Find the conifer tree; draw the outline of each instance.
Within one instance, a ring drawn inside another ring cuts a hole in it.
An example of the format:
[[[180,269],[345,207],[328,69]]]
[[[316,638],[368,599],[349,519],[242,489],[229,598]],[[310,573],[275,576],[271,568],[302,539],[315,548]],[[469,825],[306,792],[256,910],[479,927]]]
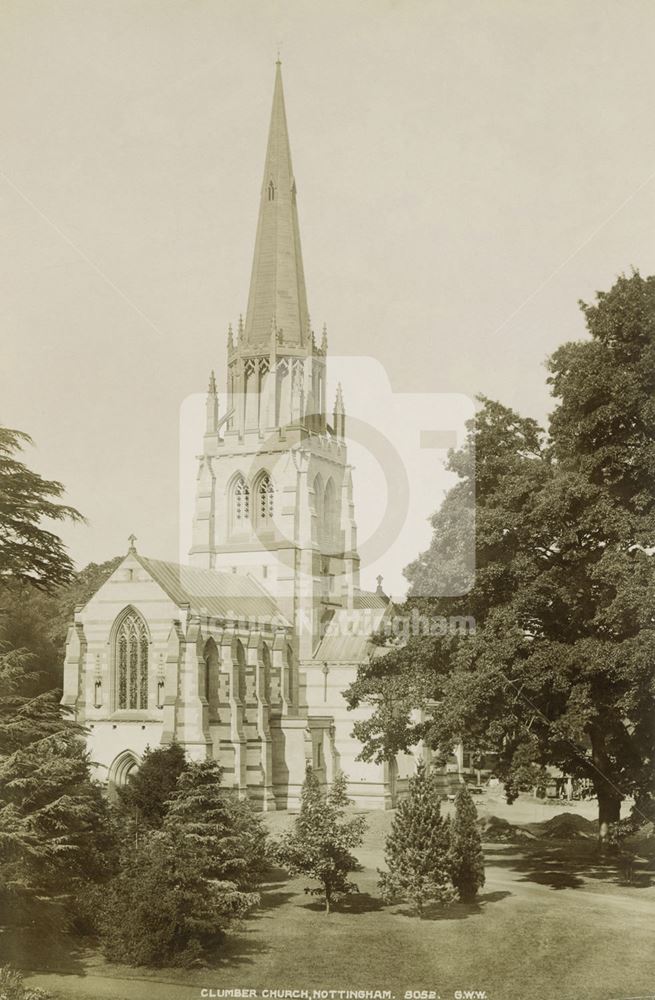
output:
[[[220,786],[222,769],[214,759],[188,763],[179,776],[175,792],[168,801],[161,830],[148,830],[136,845],[127,842],[119,872],[106,891],[100,919],[102,948],[108,958],[135,965],[192,964],[218,948],[225,933],[257,904],[260,897],[255,890],[261,880],[265,859],[265,831],[260,818],[252,811],[251,806]]]
[[[434,902],[444,904],[451,902],[455,896],[449,872],[449,823],[441,816],[438,790],[433,776],[428,773],[421,761],[414,776],[409,779],[409,795],[399,806],[385,845],[385,860],[389,871],[380,873],[379,886],[386,900],[406,899],[412,902],[420,917],[427,903]]]
[[[477,824],[477,811],[470,792],[465,783],[460,786],[455,801],[455,814],[450,826],[450,871],[452,880],[461,902],[470,902],[474,900],[479,890],[485,883],[484,862],[480,834]]]
[[[30,693],[30,683],[35,682],[29,654],[21,650],[6,650],[0,654],[0,883],[0,910],[17,923],[47,920],[53,901],[69,902],[88,881],[100,880],[112,873],[113,845],[106,803],[98,784],[91,780],[89,759],[80,727],[62,716],[58,692]]]
[[[73,579],[74,567],[63,543],[53,532],[44,527],[44,522],[68,520],[78,523],[84,519],[75,508],[56,502],[64,494],[64,486],[59,482],[46,480],[19,461],[16,456],[31,439],[26,433],[0,426],[0,581],[11,579],[24,582],[41,589],[48,590]]]
[[[129,816],[136,817],[137,825],[152,829],[160,829],[163,823],[168,801],[175,791],[178,779],[181,774],[188,765],[184,750],[179,743],[173,742],[169,746],[145,749],[140,766],[130,773],[127,784],[117,789],[120,810]]]
[[[351,851],[362,844],[367,822],[363,816],[346,817],[345,812],[351,801],[347,796],[345,776],[340,772],[336,774],[327,794],[324,793],[312,768],[308,764],[301,794],[300,813],[295,821],[293,830],[283,835],[274,853],[280,864],[292,874],[304,874],[320,883],[320,887],[304,889],[306,893],[323,897],[326,914],[330,912],[332,904],[339,899],[358,890],[357,886],[346,877],[359,866]]]
[[[202,861],[202,872],[205,877],[232,882],[240,891],[249,892],[258,888],[266,868],[266,846],[267,832],[260,817],[247,800],[239,799],[235,793],[221,787],[223,769],[214,759],[197,762],[189,762],[178,778],[176,789],[168,802],[163,827],[164,832],[177,832],[194,847]]]

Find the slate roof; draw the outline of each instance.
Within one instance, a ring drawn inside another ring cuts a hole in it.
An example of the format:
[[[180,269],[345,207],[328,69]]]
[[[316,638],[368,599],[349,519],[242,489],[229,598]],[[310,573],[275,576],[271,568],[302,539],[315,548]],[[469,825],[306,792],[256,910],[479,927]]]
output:
[[[282,616],[272,596],[249,574],[226,573],[204,568],[187,566],[165,561],[149,559],[134,553],[137,560],[178,606],[189,605],[192,612],[216,618],[235,620],[250,618],[269,621],[274,618],[284,625],[289,625],[288,621]]]
[[[362,592],[355,600],[355,610],[341,609],[336,611],[327,625],[325,634],[321,639],[313,654],[314,659],[328,662],[359,663],[365,662],[382,647],[377,646],[370,641],[370,635],[377,631],[390,603],[386,596],[370,592]]]
[[[354,602],[356,608],[369,608],[373,609],[377,608],[382,609],[386,608],[390,602],[390,598],[385,594],[381,594],[375,591],[361,591],[355,598]]]

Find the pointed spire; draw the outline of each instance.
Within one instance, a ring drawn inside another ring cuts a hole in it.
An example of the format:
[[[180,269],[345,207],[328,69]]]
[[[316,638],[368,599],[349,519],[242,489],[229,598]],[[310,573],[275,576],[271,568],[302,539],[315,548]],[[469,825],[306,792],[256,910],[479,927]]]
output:
[[[206,404],[206,434],[212,434],[216,432],[218,425],[219,402],[218,397],[217,388],[214,370],[212,370],[210,376]]]
[[[271,318],[275,315],[285,343],[294,346],[303,346],[308,322],[308,311],[296,203],[296,190],[292,167],[281,74],[281,66],[279,59],[276,64],[275,86],[261,196],[250,288],[245,326],[245,342],[251,347],[269,344]]]
[[[345,437],[345,409],[341,384],[340,381],[337,386],[333,415],[333,429],[336,437],[342,439]]]
[[[243,317],[240,313],[239,317],[238,328],[238,342],[240,346],[242,342],[244,334],[244,328]]]
[[[326,353],[328,344],[327,335],[327,326],[324,322],[322,330],[321,346],[320,348],[323,353]]]
[[[228,353],[232,353],[234,349],[234,340],[232,324],[229,322],[228,331]]]

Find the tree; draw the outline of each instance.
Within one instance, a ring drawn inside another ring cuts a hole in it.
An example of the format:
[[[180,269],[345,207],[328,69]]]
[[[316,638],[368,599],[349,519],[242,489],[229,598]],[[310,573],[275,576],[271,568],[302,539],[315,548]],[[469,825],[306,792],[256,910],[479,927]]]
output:
[[[315,888],[307,887],[304,892],[324,898],[325,914],[330,913],[333,903],[347,895],[358,891],[357,885],[346,877],[360,866],[351,851],[362,844],[367,822],[363,816],[346,818],[345,812],[351,800],[347,797],[345,776],[340,772],[336,774],[327,794],[324,793],[312,768],[308,764],[301,794],[300,811],[292,829],[283,836],[276,847],[275,856],[280,864],[292,874],[302,874],[318,881],[321,885]]]
[[[202,871],[202,851],[197,852],[192,841],[173,832],[150,831],[123,856],[119,873],[105,889],[99,915],[99,923],[102,951],[111,960],[136,966],[189,965],[208,957],[220,944],[226,931],[255,905],[258,899],[257,895],[240,892],[233,884],[205,878]]]
[[[72,904],[82,885],[108,877],[112,870],[113,845],[106,803],[98,784],[91,780],[89,759],[80,727],[62,716],[57,692],[31,693],[30,655],[21,650],[0,652],[0,879],[0,910],[15,924],[47,921],[55,904]]]
[[[408,899],[413,903],[419,915],[423,914],[426,903],[448,904],[455,898],[449,870],[449,851],[450,839],[448,822],[441,816],[439,795],[434,778],[421,761],[409,782],[409,792],[398,808],[385,844],[385,860],[389,871],[380,873],[379,886],[385,900]]]
[[[163,828],[167,832],[175,832],[195,847],[204,878],[233,883],[241,892],[254,892],[259,886],[267,867],[267,833],[260,815],[255,813],[249,801],[239,799],[236,793],[221,787],[223,769],[214,759],[198,762],[189,762],[179,776],[176,788],[167,805]]]
[[[364,756],[383,759],[422,740],[443,755],[462,740],[472,752],[493,752],[509,801],[539,781],[544,769],[553,765],[572,777],[590,779],[599,802],[599,836],[605,842],[611,824],[619,820],[622,798],[633,795],[642,814],[648,814],[655,747],[652,665],[655,655],[653,550],[655,543],[655,279],[634,275],[619,282],[593,306],[583,306],[591,339],[561,347],[550,361],[550,384],[559,403],[550,421],[550,434],[500,404],[484,399],[463,448],[449,456],[449,467],[460,477],[433,518],[433,543],[406,571],[410,584],[408,611],[415,608],[429,619],[466,615],[476,619],[475,634],[420,635],[361,669],[347,696],[350,705],[373,704],[373,716],[354,727],[364,743]],[[468,592],[457,598],[426,598],[420,594],[454,593],[453,582],[465,583],[464,542],[471,542],[474,528],[468,511],[475,496],[476,573]],[[415,721],[414,708],[423,709],[421,721]]]
[[[190,964],[205,958],[220,945],[225,933],[260,901],[255,888],[260,881],[266,831],[248,805],[220,787],[221,769],[216,761],[190,762],[179,776],[175,793],[170,798],[161,830],[147,830],[135,846],[132,840],[126,842],[119,873],[106,889],[100,911],[100,931],[103,950],[108,958],[134,965]]]
[[[31,439],[24,432],[0,427],[0,576],[18,580],[46,590],[71,580],[74,568],[63,543],[55,534],[43,527],[44,519],[59,521],[68,520],[78,522],[84,520],[76,508],[56,502],[65,490],[60,482],[46,480],[19,461],[16,456]]]
[[[4,641],[11,648],[24,648],[32,654],[32,675],[39,673],[38,689],[43,691],[56,687],[61,688],[66,639],[76,606],[87,602],[120,563],[120,557],[101,564],[90,564],[74,575],[69,583],[56,585],[48,592],[11,577],[4,577],[0,591],[0,642]]]
[[[168,801],[175,791],[178,779],[187,765],[184,749],[178,743],[174,742],[167,746],[153,749],[146,747],[140,766],[131,772],[126,785],[117,789],[120,809],[136,819],[137,825],[152,829],[160,829],[164,821]]]
[[[450,825],[449,869],[452,881],[461,902],[472,902],[485,882],[484,863],[480,834],[477,824],[477,811],[471,794],[466,784],[461,784],[455,799],[455,814]]]

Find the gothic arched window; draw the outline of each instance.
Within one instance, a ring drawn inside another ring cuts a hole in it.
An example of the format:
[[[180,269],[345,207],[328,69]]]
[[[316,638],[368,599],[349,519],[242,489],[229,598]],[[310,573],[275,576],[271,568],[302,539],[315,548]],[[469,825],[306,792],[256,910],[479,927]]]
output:
[[[314,509],[316,514],[319,533],[321,529],[323,516],[323,486],[320,474],[317,474],[313,483],[314,501]]]
[[[201,690],[212,711],[218,696],[218,691],[219,685],[218,678],[220,666],[220,659],[217,646],[213,638],[210,637],[206,642],[203,653],[204,668],[203,675],[203,682]]]
[[[338,526],[336,491],[332,478],[330,477],[326,485],[323,502],[323,518],[324,536],[333,551],[337,543],[336,537]]]
[[[243,705],[245,704],[247,691],[246,682],[246,656],[244,647],[240,640],[236,640],[236,653],[238,680],[237,691],[238,696]]]
[[[274,201],[275,191],[275,190],[273,182],[272,179],[269,183],[268,188],[268,200],[272,201],[273,199]]]
[[[269,475],[265,474],[259,482],[257,489],[257,516],[259,521],[264,522],[270,522],[274,514],[274,487],[271,479]]]
[[[148,661],[149,639],[145,621],[136,610],[130,609],[121,620],[114,637],[117,698],[117,709],[148,709]]]
[[[239,477],[235,484],[233,492],[233,506],[234,522],[236,527],[242,526],[249,520],[250,514],[250,491],[243,477]]]
[[[264,675],[264,696],[266,701],[270,704],[271,696],[271,657],[268,645],[265,642],[262,646],[262,663]]]

